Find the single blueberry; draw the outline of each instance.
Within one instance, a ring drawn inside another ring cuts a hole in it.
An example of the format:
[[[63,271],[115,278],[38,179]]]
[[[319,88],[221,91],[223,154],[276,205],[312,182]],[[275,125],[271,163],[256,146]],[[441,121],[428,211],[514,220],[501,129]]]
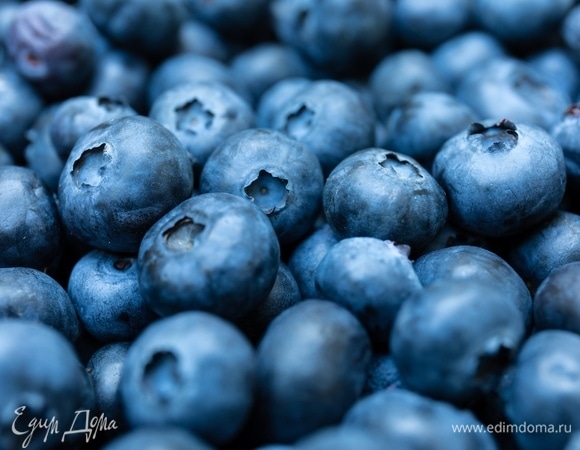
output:
[[[443,42],[431,52],[432,61],[440,75],[449,83],[451,87],[455,90],[467,73],[476,67],[498,57],[505,57],[506,51],[501,42],[491,34],[481,30],[471,30],[460,34]]]
[[[290,77],[277,82],[264,92],[260,98],[256,106],[257,126],[264,128],[272,128],[277,114],[278,110],[282,108],[286,102],[290,101],[301,89],[311,82],[308,78],[300,77]]]
[[[137,257],[115,254],[95,249],[81,257],[73,267],[68,280],[68,292],[84,326],[91,335],[104,342],[132,340],[150,323],[158,317],[151,311],[140,293],[137,270]]]
[[[334,80],[325,79],[309,82],[278,110],[272,120],[272,128],[284,132],[292,138],[304,144],[318,157],[325,176],[343,159],[358,150],[369,147],[374,146],[375,118],[373,111],[368,108],[360,93],[345,83]]]
[[[510,242],[506,260],[534,290],[551,272],[559,267],[571,262],[580,261],[580,220],[580,215],[569,212],[559,210],[540,224]]]
[[[395,320],[391,336],[390,349],[404,385],[414,391],[435,398],[452,402],[460,406],[480,396],[484,396],[495,388],[501,375],[516,354],[525,332],[524,321],[513,300],[506,298],[503,288],[471,278],[441,280],[426,287],[417,295],[403,303]]]
[[[547,82],[552,84],[555,88],[560,89],[572,99],[576,97],[580,83],[580,76],[577,70],[577,63],[572,53],[560,47],[554,46],[534,53],[527,58],[528,63],[541,75],[543,75]]]
[[[302,239],[296,246],[291,253],[288,260],[288,264],[289,268],[297,282],[302,299],[315,298],[320,298],[321,294],[318,290],[315,281],[316,270],[320,262],[331,247],[339,241],[339,239],[328,223],[324,223]]]
[[[266,129],[249,129],[235,134],[226,139],[212,152],[203,168],[200,178],[200,192],[225,192],[239,196],[252,202],[262,210],[270,220],[282,245],[299,241],[311,228],[321,209],[321,202],[324,180],[322,171],[318,158],[310,151],[309,147],[289,137],[284,133]]]
[[[410,246],[413,251],[417,251],[429,244],[441,229],[447,218],[447,201],[445,192],[429,172],[412,158],[393,151],[376,148],[369,148],[361,150],[346,158],[334,169],[327,179],[323,192],[323,207],[326,218],[331,227],[340,238],[360,236],[372,237]]]
[[[507,118],[516,123],[521,123],[538,126],[548,130],[558,121],[562,113],[572,100],[561,88],[556,88],[539,72],[534,69],[530,63],[513,57],[495,58],[482,65],[477,66],[466,74],[457,88],[456,94],[459,100],[464,102],[474,110],[478,116],[485,120],[489,119],[498,120],[502,118]]]
[[[474,0],[473,5],[473,17],[479,25],[507,43],[520,42],[540,41],[549,36],[563,19],[568,11],[574,4],[574,0],[512,0],[507,2],[500,0]]]
[[[40,322],[52,327],[61,333],[73,343],[79,337],[79,322],[71,299],[62,286],[54,279],[48,275],[38,270],[24,267],[8,267],[0,269],[0,314],[3,318],[10,317],[30,321]]]
[[[535,432],[519,432],[515,434],[516,443],[521,450],[563,449],[572,435],[572,431],[578,429],[580,422],[577,413],[580,403],[580,336],[572,332],[560,330],[545,330],[536,333],[525,341],[515,363],[513,380],[504,392],[508,420],[517,426],[523,425],[526,431],[531,430]]]
[[[534,321],[536,330],[553,329],[558,329],[570,331],[580,334],[580,296],[577,295],[580,290],[580,261],[566,264],[555,269],[545,278],[536,291],[534,298]]]
[[[93,410],[95,402],[93,388],[84,367],[79,360],[72,344],[63,335],[47,325],[11,318],[5,318],[0,321],[0,341],[2,345],[0,352],[0,429],[0,448],[9,450],[23,448],[31,450],[42,450],[60,448],[78,441],[79,434],[65,435],[75,423],[76,411]],[[45,428],[38,428],[42,422]]]
[[[469,410],[457,408],[446,402],[435,400],[404,389],[390,389],[379,391],[361,399],[353,405],[347,413],[343,421],[343,426],[348,429],[355,428],[378,434],[387,448],[402,448],[411,449],[427,448],[431,450],[466,449],[471,448],[476,449],[495,450],[497,446],[489,433],[462,433],[454,432],[454,427],[485,427]]]
[[[278,273],[274,284],[267,298],[238,323],[239,327],[254,344],[260,341],[270,323],[281,313],[301,300],[300,292],[296,281],[287,265],[281,262],[279,266]]]
[[[44,102],[37,90],[33,87],[11,67],[2,67],[0,70],[0,111],[3,111],[0,115],[0,144],[4,146],[10,153],[16,162],[22,162],[23,158],[23,151],[27,144],[26,132],[32,127],[36,119],[43,109]]]
[[[566,172],[562,147],[544,129],[531,125],[503,119],[499,122],[487,121],[472,124],[466,131],[457,134],[445,143],[435,157],[432,170],[433,175],[445,190],[449,200],[450,218],[462,228],[480,235],[495,237],[508,236],[523,232],[544,219],[557,209],[563,197],[566,185]]]
[[[454,37],[470,25],[472,4],[471,0],[447,0],[435,2],[428,2],[421,0],[396,0],[394,10],[394,24],[396,33],[407,47],[431,48]]]
[[[208,81],[198,81],[200,82],[182,83],[165,91],[156,98],[151,107],[149,116],[163,125],[176,135],[181,142],[193,157],[199,172],[214,149],[230,136],[255,125],[255,115],[250,105],[232,89],[223,83]]]
[[[54,268],[62,248],[61,221],[57,207],[52,193],[41,180],[35,172],[28,168],[10,165],[0,166],[0,210],[3,216],[0,222],[0,267],[10,267],[19,266],[35,268],[42,271]]]
[[[145,329],[131,345],[127,354],[121,377],[120,393],[127,420],[132,427],[144,427],[176,425],[192,432],[211,443],[223,444],[231,440],[241,429],[253,403],[256,369],[256,355],[251,345],[239,330],[230,323],[209,313],[193,311],[178,314],[158,320]]]
[[[274,0],[269,3],[274,29],[279,40],[295,48],[307,57],[314,65],[334,74],[351,74],[362,67],[370,67],[386,53],[390,43],[393,24],[393,0],[369,0],[362,2],[355,0],[335,0],[323,2],[312,0]]]
[[[143,116],[134,115],[111,120],[100,125],[87,132],[78,140],[70,154],[60,177],[58,193],[59,210],[64,224],[69,233],[97,248],[113,252],[136,253],[143,235],[155,222],[171,209],[192,195],[194,178],[191,158],[176,136],[156,121]]]
[[[26,132],[26,136],[28,143],[25,148],[23,153],[26,166],[34,171],[53,193],[58,192],[58,185],[61,173],[64,166],[65,162],[59,155],[51,139],[50,132],[52,118],[55,112],[58,107],[59,103],[54,103],[44,108],[40,113],[32,125]]]
[[[230,319],[240,319],[266,299],[276,280],[280,259],[280,247],[274,230],[268,217],[256,206],[244,199],[228,193],[208,193],[195,196],[179,204],[152,226],[143,239],[138,256],[138,277],[141,293],[152,310],[163,316],[186,310],[205,310]]]
[[[330,248],[317,267],[315,277],[315,283],[322,297],[337,303],[351,311],[365,327],[374,344],[387,346],[391,329],[400,306],[410,297],[418,294],[423,288],[408,257],[408,248],[398,247],[392,242],[370,237],[353,237],[343,239]]]
[[[308,77],[310,72],[309,65],[295,49],[287,45],[279,43],[265,42],[251,47],[244,51],[239,53],[231,60],[230,65],[234,78],[243,92],[248,92],[252,105],[256,105],[265,91],[280,81],[290,78]]]
[[[94,388],[96,408],[95,414],[102,415],[107,418],[107,423],[114,421],[117,428],[115,433],[119,434],[126,431],[126,423],[121,402],[119,386],[122,372],[128,350],[130,346],[130,342],[117,342],[104,345],[92,354],[86,366],[87,372]],[[106,438],[109,439],[113,436],[113,429],[108,430]]]
[[[95,64],[97,53],[97,36],[90,20],[80,9],[61,1],[41,0],[22,3],[11,23],[5,41],[8,52],[18,72],[42,91],[48,98],[64,98],[72,94],[77,94],[85,88]]]
[[[332,302],[309,299],[301,302],[286,310],[271,323],[258,348],[258,360],[256,410],[249,425],[255,439],[262,442],[290,443],[322,427],[340,423],[343,415],[361,394],[371,356],[370,341],[366,332],[358,320],[346,309]]]
[[[422,284],[427,286],[440,280],[457,279],[476,279],[488,284],[500,287],[507,298],[512,301],[520,312],[528,332],[532,331],[533,321],[533,304],[531,294],[526,284],[519,275],[503,258],[492,252],[483,248],[467,245],[459,245],[430,252],[423,255],[415,261],[414,268]]]
[[[580,103],[576,103],[571,105],[566,109],[558,122],[554,125],[550,131],[553,138],[559,143],[563,150],[565,161],[568,186],[575,192],[580,192],[580,140],[578,131],[580,130]]]

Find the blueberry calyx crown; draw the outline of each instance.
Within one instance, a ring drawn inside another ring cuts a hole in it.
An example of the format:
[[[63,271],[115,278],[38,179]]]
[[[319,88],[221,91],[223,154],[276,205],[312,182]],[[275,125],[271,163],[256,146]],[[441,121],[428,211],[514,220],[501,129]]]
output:
[[[490,126],[486,126],[478,122],[475,122],[470,125],[467,131],[468,137],[479,136],[489,144],[484,146],[486,151],[491,153],[499,151],[506,151],[516,146],[519,138],[516,125],[511,121],[505,118]]]
[[[570,116],[575,117],[580,116],[580,104],[571,104],[564,112],[564,116]]]

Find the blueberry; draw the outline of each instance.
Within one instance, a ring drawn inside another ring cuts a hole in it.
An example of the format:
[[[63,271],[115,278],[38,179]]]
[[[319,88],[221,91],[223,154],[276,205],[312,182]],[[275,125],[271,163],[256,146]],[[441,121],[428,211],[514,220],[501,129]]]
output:
[[[561,114],[570,102],[569,96],[560,88],[556,88],[539,72],[534,69],[531,64],[513,57],[505,57],[494,59],[476,67],[467,73],[457,88],[457,97],[472,108],[482,119],[491,119],[496,120],[507,118],[516,123],[523,123],[527,125],[535,125],[548,130],[558,121]]]
[[[110,41],[119,46],[144,55],[150,58],[168,57],[177,46],[179,26],[186,16],[187,11],[182,1],[176,0],[158,0],[154,2],[111,0],[81,0],[78,7]]]
[[[61,250],[62,239],[61,234],[62,226],[57,207],[52,194],[35,172],[28,168],[17,166],[8,165],[0,167],[0,210],[4,216],[0,224],[0,267],[22,266],[38,269],[42,271],[54,267]]]
[[[0,269],[0,315],[5,318],[10,317],[24,320],[41,322],[52,327],[60,332],[73,343],[79,335],[79,322],[71,300],[67,293],[57,281],[48,275],[38,270],[24,267],[6,267]]]
[[[397,34],[402,40],[406,46],[413,47],[431,48],[457,35],[470,24],[472,2],[468,0],[448,0],[436,2],[426,2],[422,0],[396,0],[394,10],[394,23]]]
[[[576,5],[569,9],[561,23],[560,34],[567,49],[573,52],[574,56],[580,54],[580,5]]]
[[[264,92],[278,82],[290,78],[308,77],[310,71],[309,66],[299,53],[293,48],[285,44],[268,42],[255,45],[244,51],[239,53],[231,60],[230,65],[233,75],[243,92],[248,92],[252,105],[256,105]]]
[[[203,0],[186,0],[186,4],[194,17],[210,26],[222,34],[232,39],[236,38],[239,39],[253,29],[261,28],[263,20],[267,17],[267,9],[270,0],[218,0],[210,2]]]
[[[272,128],[283,132],[306,145],[318,158],[326,176],[343,159],[358,150],[369,147],[374,145],[375,117],[372,111],[367,106],[358,92],[344,83],[338,81],[325,79],[311,82],[307,84],[279,109],[272,120]]]
[[[506,258],[507,262],[516,270],[525,281],[535,288],[554,270],[568,263],[580,261],[580,242],[578,238],[580,234],[580,216],[570,212],[558,211],[532,229],[511,241]]]
[[[373,237],[410,246],[412,250],[417,251],[429,244],[441,229],[447,218],[447,199],[444,191],[430,174],[412,158],[399,153],[378,148],[369,148],[361,150],[346,158],[334,169],[327,179],[323,192],[323,206],[326,218],[331,227],[340,238],[359,236]]]
[[[316,270],[320,262],[331,247],[339,241],[339,239],[328,223],[324,223],[302,239],[296,246],[291,253],[289,257],[288,264],[289,268],[297,282],[302,299],[309,299],[320,298],[321,294],[318,290],[315,281]]]
[[[243,425],[252,405],[256,371],[256,356],[251,345],[236,327],[218,317],[205,312],[193,311],[178,314],[158,320],[145,329],[130,346],[121,377],[120,390],[123,407],[129,424],[133,427],[144,427],[177,425],[196,434],[211,443],[223,444],[235,437]]]
[[[318,265],[315,276],[315,282],[322,297],[337,303],[351,311],[365,327],[374,343],[378,345],[387,345],[392,326],[400,306],[409,298],[420,293],[422,287],[405,250],[398,247],[392,242],[369,237],[353,237],[343,239],[331,247]]]
[[[178,53],[189,53],[198,54],[215,59],[222,62],[226,62],[233,51],[230,47],[230,42],[225,40],[215,29],[192,16],[188,16],[180,25],[178,39]]]
[[[6,38],[6,46],[16,68],[21,75],[33,83],[49,98],[64,98],[69,95],[79,93],[86,85],[94,67],[96,59],[97,36],[90,20],[77,8],[60,1],[40,0],[31,2],[22,3],[11,23]]]
[[[266,129],[249,129],[232,135],[218,146],[209,157],[202,171],[200,179],[200,192],[225,192],[239,196],[252,202],[262,210],[270,220],[282,245],[297,242],[310,230],[321,208],[321,200],[324,181],[321,166],[316,156],[310,151],[309,147],[289,137],[284,133]]]
[[[0,110],[2,113],[0,116],[0,144],[6,148],[17,162],[23,161],[23,153],[24,149],[27,144],[26,134],[28,129],[33,125],[37,117],[41,112],[44,106],[44,102],[39,93],[21,76],[10,67],[0,68]]]
[[[580,84],[580,77],[577,71],[577,64],[572,52],[562,48],[554,46],[537,52],[531,55],[527,60],[533,69],[545,77],[546,81],[552,84],[555,88],[560,89],[564,92],[571,98],[575,98]]]
[[[159,123],[147,117],[134,115],[111,120],[92,129],[79,139],[70,154],[60,177],[58,193],[59,209],[64,225],[69,233],[97,248],[113,252],[136,253],[143,235],[158,219],[178,204],[191,196],[193,189],[193,173],[191,157],[175,136]]]
[[[273,26],[279,40],[294,47],[303,54],[315,65],[334,74],[352,73],[357,68],[372,66],[377,60],[385,54],[390,43],[393,15],[393,0],[368,0],[364,2],[353,0],[335,0],[321,3],[313,0],[273,0],[270,4]]]
[[[564,154],[566,169],[568,186],[575,192],[580,192],[580,140],[578,137],[578,131],[580,128],[580,103],[576,103],[569,106],[564,112],[561,118],[550,131],[551,135],[562,147]]]
[[[412,48],[405,48],[390,53],[380,60],[370,73],[368,82],[373,96],[373,101],[376,113],[381,120],[387,119],[392,109],[406,101],[409,97],[418,92],[425,91],[449,92],[451,88],[446,79],[438,72],[431,55],[421,50]]]
[[[193,434],[179,427],[173,426],[138,428],[126,433],[103,446],[101,450],[158,450],[161,448],[164,450],[211,450],[214,448],[197,437]]]
[[[119,388],[121,376],[127,353],[130,346],[130,342],[117,342],[104,345],[92,354],[86,366],[87,372],[94,388],[96,409],[95,413],[102,414],[109,420],[114,420],[117,426],[117,433],[119,434],[125,430],[126,425],[119,392]],[[111,433],[107,433],[107,438],[111,437]]]
[[[151,107],[149,116],[163,125],[176,135],[195,160],[196,166],[202,167],[215,148],[230,136],[255,125],[255,115],[250,105],[231,88],[221,82],[199,81],[200,82],[182,83],[165,91],[156,98]]]
[[[91,129],[104,122],[114,119],[138,114],[123,101],[108,97],[77,96],[68,98],[59,104],[51,115],[49,130],[52,142],[60,157],[65,161],[80,137]]]
[[[186,310],[204,310],[232,319],[240,319],[266,299],[276,279],[280,257],[280,247],[270,220],[258,207],[249,201],[228,193],[208,193],[195,196],[181,203],[152,226],[143,239],[138,256],[138,277],[141,293],[152,310],[163,316]]]
[[[113,47],[109,47],[102,52],[99,57],[89,83],[85,91],[85,95],[114,98],[121,99],[138,112],[142,114],[146,113],[148,104],[146,99],[147,85],[151,69],[149,62],[139,55],[131,52]]]
[[[256,411],[251,424],[255,439],[266,442],[290,443],[322,427],[339,423],[347,410],[361,394],[371,353],[368,335],[358,320],[347,310],[334,303],[321,300],[305,300],[286,310],[271,323],[258,348],[258,359]]]
[[[34,171],[38,176],[53,193],[58,192],[58,185],[61,173],[64,166],[65,162],[59,155],[51,139],[50,132],[52,118],[60,103],[54,103],[44,108],[38,115],[32,126],[26,132],[26,136],[28,143],[23,151],[26,166]]]
[[[287,265],[282,262],[279,265],[278,273],[274,284],[267,298],[238,323],[238,325],[253,343],[259,342],[271,321],[275,319],[280,313],[301,301],[301,298],[297,283]]]
[[[551,329],[558,329],[570,331],[580,334],[580,298],[577,294],[580,290],[580,261],[566,264],[555,269],[547,276],[539,286],[534,297],[534,317],[535,325],[537,330]]]
[[[441,43],[431,53],[432,61],[441,77],[448,81],[448,82],[454,90],[470,70],[495,58],[506,56],[506,51],[503,45],[495,36],[482,30],[472,30],[461,33]]]
[[[392,110],[386,122],[386,138],[383,147],[409,156],[423,163],[428,167],[441,146],[450,138],[466,128],[479,118],[471,108],[450,94],[442,92],[417,92],[400,105]]]
[[[494,34],[503,41],[510,43],[541,40],[553,32],[574,3],[574,0],[512,0],[507,2],[499,0],[474,0],[473,5],[473,16],[480,26]]]
[[[440,280],[459,279],[476,279],[484,283],[500,287],[508,299],[512,300],[523,318],[527,331],[531,331],[533,323],[533,306],[531,293],[519,274],[502,258],[495,253],[480,247],[468,245],[459,245],[426,253],[417,259],[414,264],[415,271],[424,287]]]
[[[433,175],[445,190],[449,199],[450,218],[460,227],[477,234],[494,237],[513,235],[522,232],[543,220],[557,209],[563,197],[566,184],[566,175],[563,151],[559,144],[543,129],[524,123],[515,124],[509,120],[503,118],[500,122],[486,121],[472,124],[466,131],[459,133],[447,141],[435,157],[432,170]]]
[[[580,370],[580,338],[576,333],[560,330],[545,330],[534,334],[525,342],[515,363],[513,380],[505,392],[506,413],[511,423],[534,432],[519,432],[514,435],[519,448],[523,450],[542,449],[563,449],[575,430],[580,425],[577,413],[580,402],[579,390]],[[550,431],[548,427],[555,428]]]
[[[136,257],[115,254],[95,249],[81,257],[74,266],[70,274],[68,282],[68,292],[77,311],[80,319],[89,333],[96,338],[104,342],[130,340],[134,338],[150,323],[158,317],[148,307],[140,292],[138,281]]]
[[[378,434],[381,440],[390,448],[406,448],[410,449],[427,448],[431,450],[464,449],[470,448],[492,450],[497,448],[492,437],[486,433],[459,433],[453,431],[453,427],[462,426],[483,426],[470,411],[457,408],[446,402],[438,401],[407,390],[399,389],[390,389],[377,392],[361,399],[350,408],[343,421],[343,426],[348,429],[355,428]]]
[[[12,318],[0,319],[0,339],[2,346],[0,353],[0,383],[3,387],[0,391],[1,418],[0,427],[3,431],[0,435],[0,446],[4,449],[16,449],[25,447],[31,450],[40,450],[63,447],[63,441],[70,445],[79,435],[63,435],[74,423],[76,410],[91,410],[94,406],[94,393],[88,377],[71,343],[60,333],[46,325]],[[33,419],[46,421],[46,427],[52,422],[52,434],[49,428],[33,430]]]
[[[272,128],[278,110],[283,107],[285,103],[291,100],[300,90],[311,82],[308,78],[300,77],[290,77],[276,83],[264,92],[260,98],[256,107],[257,121],[257,126],[265,128]]]
[[[413,391],[462,406],[480,396],[484,396],[495,388],[502,373],[514,357],[523,338],[525,330],[522,315],[513,302],[505,296],[503,288],[475,279],[451,279],[440,281],[427,286],[418,294],[403,303],[395,320],[391,336],[390,349],[404,385]]]

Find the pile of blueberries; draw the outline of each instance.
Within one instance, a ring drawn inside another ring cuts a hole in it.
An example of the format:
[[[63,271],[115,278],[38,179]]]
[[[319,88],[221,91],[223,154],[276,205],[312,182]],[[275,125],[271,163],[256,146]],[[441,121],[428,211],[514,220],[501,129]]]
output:
[[[0,7],[0,449],[205,450],[417,450],[580,450],[580,2],[572,0],[4,0]]]

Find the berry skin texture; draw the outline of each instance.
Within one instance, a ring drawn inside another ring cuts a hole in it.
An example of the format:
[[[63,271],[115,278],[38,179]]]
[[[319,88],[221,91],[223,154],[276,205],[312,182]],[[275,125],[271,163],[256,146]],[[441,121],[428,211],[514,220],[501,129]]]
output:
[[[153,225],[143,238],[138,255],[138,279],[141,293],[152,310],[162,316],[188,310],[203,310],[234,320],[242,318],[266,299],[275,282],[280,261],[280,246],[270,220],[259,208],[247,200],[229,193],[208,193],[194,196],[174,208]]]
[[[193,189],[193,168],[190,156],[175,136],[158,122],[143,116],[134,115],[111,120],[94,128],[82,136],[76,143],[67,160],[60,177],[58,192],[58,204],[63,223],[69,233],[92,246],[106,251],[136,253],[143,235],[155,222],[171,209],[191,196]]]
[[[357,152],[341,162],[328,177],[323,190],[323,209],[328,222],[331,227],[340,238],[364,236],[393,241],[398,244],[407,245],[414,251],[418,251],[429,244],[443,227],[447,218],[447,199],[444,191],[430,174],[412,158],[396,152],[378,148],[368,148]]]
[[[563,197],[566,185],[566,171],[562,147],[543,129],[522,123],[518,125],[505,119],[498,122],[487,121],[473,124],[464,132],[459,133],[445,143],[435,158],[431,172],[447,193],[451,220],[465,230],[488,237],[503,237],[520,233],[532,227],[556,211]]]

